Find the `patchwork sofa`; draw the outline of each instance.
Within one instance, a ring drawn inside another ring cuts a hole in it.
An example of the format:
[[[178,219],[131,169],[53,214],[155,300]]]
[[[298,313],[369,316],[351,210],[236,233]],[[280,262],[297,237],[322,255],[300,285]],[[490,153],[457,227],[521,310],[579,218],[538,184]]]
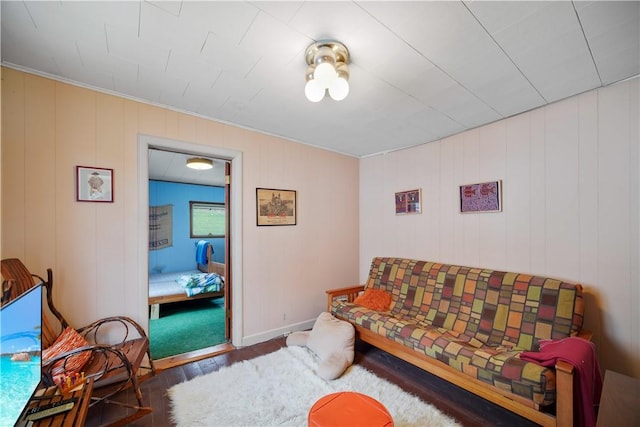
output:
[[[590,339],[590,333],[581,330],[583,321],[583,301],[581,285],[551,278],[401,258],[373,258],[367,284],[328,291],[328,311],[338,318],[353,323],[358,338],[539,424],[547,426],[573,426],[573,365],[560,361],[550,368],[518,358],[521,352],[537,350],[540,340],[579,336]],[[385,295],[389,297],[384,308],[376,306]]]

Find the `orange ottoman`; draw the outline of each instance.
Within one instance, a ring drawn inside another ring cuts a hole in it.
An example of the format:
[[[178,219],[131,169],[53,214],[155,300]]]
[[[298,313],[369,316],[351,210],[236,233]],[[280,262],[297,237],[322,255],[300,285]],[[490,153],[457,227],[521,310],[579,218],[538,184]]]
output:
[[[316,402],[311,409],[308,416],[308,426],[311,427],[384,427],[393,427],[393,420],[389,412],[381,403],[374,399],[361,393],[353,392],[338,392],[323,397]]]

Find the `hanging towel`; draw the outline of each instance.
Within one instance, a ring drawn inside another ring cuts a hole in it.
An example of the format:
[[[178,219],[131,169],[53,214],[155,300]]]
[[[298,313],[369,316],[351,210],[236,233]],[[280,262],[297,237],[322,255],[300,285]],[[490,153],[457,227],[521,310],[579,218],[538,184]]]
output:
[[[210,242],[203,240],[197,241],[196,254],[196,263],[203,265],[207,265],[209,261],[207,257],[207,248],[211,246],[211,252],[213,255],[214,251]]]
[[[540,340],[540,352],[524,352],[519,355],[521,359],[538,363],[544,366],[554,366],[557,360],[565,361],[575,367],[574,388],[574,425],[582,427],[596,427],[596,416],[595,407],[599,404],[602,387],[602,381],[594,343],[578,337],[570,337],[559,340]]]

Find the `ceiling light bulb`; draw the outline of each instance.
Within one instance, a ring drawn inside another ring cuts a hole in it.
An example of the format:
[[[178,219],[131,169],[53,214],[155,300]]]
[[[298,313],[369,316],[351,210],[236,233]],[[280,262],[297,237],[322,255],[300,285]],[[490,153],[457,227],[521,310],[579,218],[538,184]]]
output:
[[[188,168],[199,170],[205,170],[213,168],[213,161],[209,159],[203,158],[189,158],[186,163]]]
[[[326,88],[330,86],[331,82],[336,79],[336,73],[335,69],[332,64],[328,63],[320,63],[316,68],[314,74],[314,80],[318,81],[322,86]]]
[[[321,101],[324,97],[325,93],[325,88],[315,80],[313,79],[307,82],[305,86],[305,94],[308,100],[312,102],[317,102]]]
[[[328,88],[330,97],[338,102],[345,99],[349,92],[349,86],[348,82],[349,76],[349,69],[348,65],[343,62],[338,62],[336,65],[336,77]]]
[[[349,85],[346,79],[342,78],[343,77],[338,77],[332,82],[328,89],[330,97],[335,100],[338,101],[344,100],[347,96],[349,92]]]

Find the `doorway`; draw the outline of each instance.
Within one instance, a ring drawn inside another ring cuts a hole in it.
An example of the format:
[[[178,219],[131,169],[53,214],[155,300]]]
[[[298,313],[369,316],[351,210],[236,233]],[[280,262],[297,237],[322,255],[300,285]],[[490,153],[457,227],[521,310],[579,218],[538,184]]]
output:
[[[222,275],[225,280],[225,290],[223,298],[209,298],[204,294],[201,301],[186,300],[184,304],[188,305],[211,301],[218,305],[224,305],[224,319],[223,330],[218,332],[223,334],[225,343],[220,346],[209,347],[170,357],[156,362],[158,368],[166,362],[171,366],[207,357],[234,348],[233,344],[239,340],[237,333],[242,318],[231,315],[239,304],[234,295],[242,295],[238,292],[233,292],[238,283],[232,275],[237,266],[234,254],[239,252],[234,243],[239,243],[239,236],[234,236],[237,226],[235,218],[240,216],[233,201],[237,199],[237,191],[231,183],[236,184],[234,168],[241,169],[241,158],[238,153],[176,141],[143,136],[139,137],[140,183],[140,201],[147,200],[144,212],[148,212],[149,202],[155,197],[151,197],[149,180],[155,167],[156,157],[149,153],[162,154],[166,152],[174,155],[173,161],[179,162],[183,167],[186,163],[185,158],[191,156],[199,156],[214,159],[215,162],[226,166],[226,170],[217,177],[218,181],[210,181],[214,186],[225,185],[224,198],[224,206],[229,207],[226,216],[227,227],[223,244],[219,242],[214,245],[215,251],[211,258],[215,263],[223,266]],[[144,246],[147,263],[145,270],[147,282],[154,272],[153,267],[160,271],[165,267],[156,261],[148,250],[150,238],[149,233],[145,233]],[[207,265],[199,265],[201,271],[206,271]],[[181,179],[186,186],[188,179]],[[167,163],[160,168],[168,168]],[[148,217],[145,229],[148,230]],[[176,301],[176,305],[184,303]],[[152,321],[148,325],[150,330]],[[142,232],[139,241],[142,241]],[[142,243],[140,252],[142,255]],[[142,185],[144,175],[144,185]]]

